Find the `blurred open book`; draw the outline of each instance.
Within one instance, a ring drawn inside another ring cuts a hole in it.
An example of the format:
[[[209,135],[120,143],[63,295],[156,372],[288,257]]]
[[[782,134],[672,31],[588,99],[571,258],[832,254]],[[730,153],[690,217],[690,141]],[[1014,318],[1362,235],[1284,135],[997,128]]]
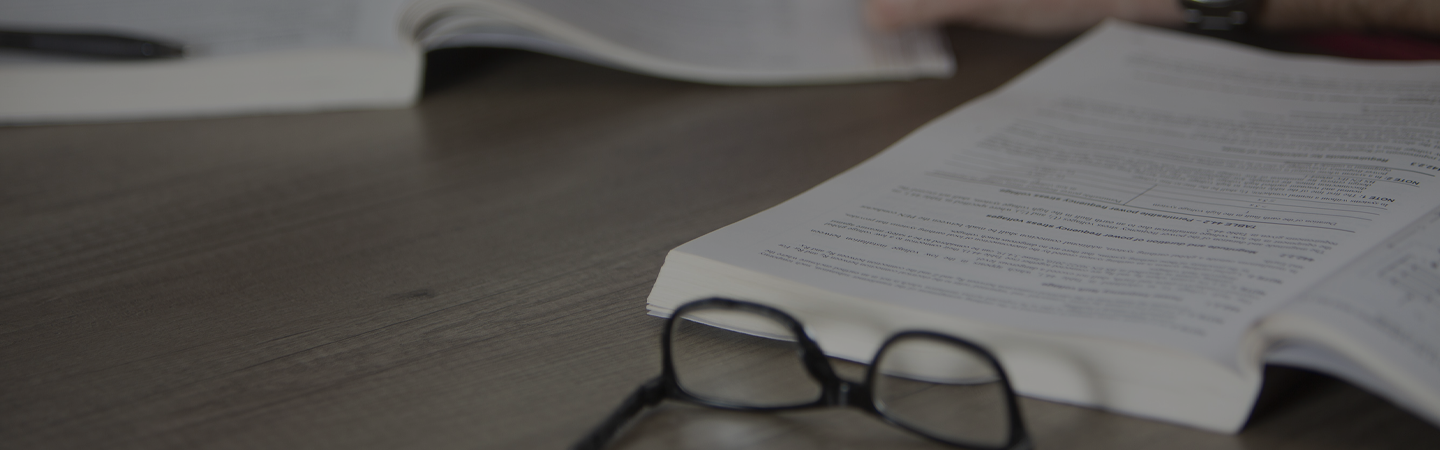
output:
[[[859,0],[132,0],[14,0],[7,2],[0,28],[71,32],[104,32],[153,37],[185,44],[186,57],[166,60],[111,60],[54,55],[18,50],[0,50],[0,123],[109,120],[409,106],[420,92],[425,50],[473,46],[518,48],[548,53],[657,76],[706,83],[751,85],[848,82],[947,76],[954,65],[940,37],[931,29],[882,34],[864,27]]]

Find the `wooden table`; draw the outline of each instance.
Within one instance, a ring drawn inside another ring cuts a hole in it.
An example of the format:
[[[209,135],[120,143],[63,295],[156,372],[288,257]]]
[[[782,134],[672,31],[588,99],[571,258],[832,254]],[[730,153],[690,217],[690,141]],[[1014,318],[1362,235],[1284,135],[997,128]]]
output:
[[[644,300],[668,249],[789,198],[880,151],[924,122],[999,85],[1065,43],[953,29],[960,72],[953,79],[837,86],[770,88],[717,87],[661,80],[528,53],[474,50],[434,56],[431,89],[418,107],[402,110],[0,129],[0,448],[473,449],[563,448],[605,416],[634,386],[659,372],[658,319],[644,315]],[[1244,432],[1231,436],[1034,400],[1022,402],[1029,426],[1041,449],[1293,449],[1436,448],[1440,430],[1356,388],[1328,378],[1276,370],[1264,405]],[[615,448],[939,448],[854,411],[832,410],[760,415],[717,411],[668,403],[637,421]]]

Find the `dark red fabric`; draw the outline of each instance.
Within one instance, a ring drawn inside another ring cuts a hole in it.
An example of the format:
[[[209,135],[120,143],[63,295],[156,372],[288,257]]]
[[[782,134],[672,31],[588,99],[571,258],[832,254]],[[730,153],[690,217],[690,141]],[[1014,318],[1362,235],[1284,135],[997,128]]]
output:
[[[1308,35],[1300,39],[1307,45],[1313,47],[1323,53],[1346,57],[1383,60],[1427,60],[1440,59],[1440,40],[1422,38],[1390,33],[1365,33],[1351,32],[1341,33],[1337,32]]]

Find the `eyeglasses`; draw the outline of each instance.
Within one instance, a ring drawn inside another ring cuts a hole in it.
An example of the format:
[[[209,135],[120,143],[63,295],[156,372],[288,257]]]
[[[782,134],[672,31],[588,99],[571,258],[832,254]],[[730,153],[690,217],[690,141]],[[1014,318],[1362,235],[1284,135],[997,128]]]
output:
[[[749,302],[714,298],[690,302],[675,310],[662,334],[663,362],[662,374],[639,387],[602,423],[572,448],[576,450],[602,449],[633,416],[667,398],[713,407],[734,410],[769,411],[836,406],[858,407],[894,425],[938,442],[979,450],[1027,450],[1033,447],[1021,420],[1015,395],[998,360],[980,345],[953,336],[925,331],[905,331],[886,339],[869,366],[864,384],[840,379],[819,347],[805,332],[800,322],[778,309]]]

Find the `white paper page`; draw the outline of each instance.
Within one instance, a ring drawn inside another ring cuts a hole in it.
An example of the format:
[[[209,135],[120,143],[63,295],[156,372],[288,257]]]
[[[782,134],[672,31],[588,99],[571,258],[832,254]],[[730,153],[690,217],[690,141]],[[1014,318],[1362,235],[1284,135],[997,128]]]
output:
[[[1283,308],[1280,313],[1324,324],[1330,335],[1302,343],[1338,347],[1328,356],[1283,351],[1266,359],[1279,363],[1307,367],[1335,374],[1373,390],[1428,417],[1433,422],[1440,423],[1440,209],[1433,212],[1325,281],[1298,301]]]
[[[418,96],[422,60],[419,51],[400,33],[399,14],[407,0],[309,0],[298,2],[274,0],[239,1],[219,0],[22,0],[6,2],[0,15],[0,28],[34,31],[116,33],[182,43],[186,52],[183,58],[155,60],[121,60],[45,54],[16,50],[0,51],[0,124],[63,121],[117,120],[233,114],[312,111],[345,108],[382,108],[407,106]]]
[[[398,11],[405,0],[311,0],[299,1],[277,0],[137,0],[119,1],[75,0],[7,0],[0,18],[0,27],[22,30],[72,32],[105,32],[133,34],[184,43],[189,59],[301,48],[349,46],[395,46],[398,34]],[[88,61],[7,50],[0,52],[0,64],[27,62]]]
[[[1254,321],[1440,203],[1440,154],[1434,120],[1440,112],[1440,65],[1357,63],[1317,57],[1281,56],[1228,43],[1120,23],[1108,23],[998,92],[942,117],[870,161],[786,203],[677,249],[834,291],[918,309],[1038,330],[1125,339],[1197,352],[1223,364],[1235,364],[1240,338]]]
[[[411,11],[442,11],[448,18],[423,27],[424,20],[414,20],[427,47],[486,46],[510,46],[571,56],[589,54],[581,58],[638,71],[691,80],[731,84],[810,83],[946,76],[953,72],[953,61],[939,34],[931,28],[879,33],[864,25],[861,0],[472,0],[457,4],[444,0],[425,0]],[[411,17],[429,16],[412,13]]]

